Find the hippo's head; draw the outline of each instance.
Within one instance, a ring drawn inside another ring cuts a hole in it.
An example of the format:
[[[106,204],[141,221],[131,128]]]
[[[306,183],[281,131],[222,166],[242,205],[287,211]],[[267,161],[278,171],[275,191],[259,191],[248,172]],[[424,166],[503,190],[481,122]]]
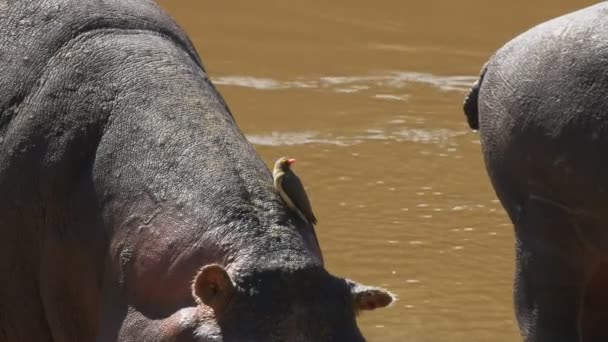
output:
[[[172,341],[197,341],[247,342],[300,341],[320,342],[327,341],[365,341],[356,325],[356,317],[359,312],[388,306],[395,299],[389,292],[381,288],[364,286],[353,281],[332,276],[321,267],[291,270],[280,269],[264,270],[240,276],[238,272],[232,272],[232,276],[221,266],[213,264],[203,267],[192,282],[192,293],[197,303],[196,314],[174,319],[171,329]]]

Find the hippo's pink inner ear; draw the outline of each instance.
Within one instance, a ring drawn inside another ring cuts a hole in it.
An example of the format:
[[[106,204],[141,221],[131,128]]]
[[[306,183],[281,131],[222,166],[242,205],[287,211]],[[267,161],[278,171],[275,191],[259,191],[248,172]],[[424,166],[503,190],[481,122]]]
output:
[[[228,274],[222,266],[213,263],[202,268],[196,276],[192,285],[193,296],[197,303],[206,305],[212,308],[216,314],[220,314],[224,309],[232,296],[234,292],[234,287]]]
[[[363,310],[372,310],[390,305],[396,298],[388,291],[382,288],[365,286],[355,282],[349,281],[350,286],[356,312]]]

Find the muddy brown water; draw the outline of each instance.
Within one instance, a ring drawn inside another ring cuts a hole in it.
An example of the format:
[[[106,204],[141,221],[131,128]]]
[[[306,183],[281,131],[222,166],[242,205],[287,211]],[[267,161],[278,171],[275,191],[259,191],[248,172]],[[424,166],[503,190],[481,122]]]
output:
[[[513,241],[512,228],[489,183],[480,154],[479,136],[468,129],[461,108],[463,97],[485,60],[503,43],[537,23],[596,2],[576,0],[498,1],[476,0],[453,1],[355,0],[261,1],[167,0],[159,1],[187,31],[202,57],[207,70],[227,101],[239,125],[269,166],[282,154],[298,159],[295,169],[305,183],[319,221],[317,229],[328,269],[336,274],[387,287],[400,298],[391,308],[363,314],[359,319],[364,334],[372,341],[515,341],[519,339],[512,307]]]

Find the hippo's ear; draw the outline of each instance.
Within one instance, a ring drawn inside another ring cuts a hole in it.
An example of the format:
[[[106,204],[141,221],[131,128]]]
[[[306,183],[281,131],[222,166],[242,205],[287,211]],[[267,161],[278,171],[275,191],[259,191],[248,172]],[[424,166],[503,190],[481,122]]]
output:
[[[234,286],[226,270],[222,266],[215,264],[204,266],[200,271],[199,271],[194,280],[192,286],[192,290],[193,296],[197,303],[206,305],[212,308],[217,316],[221,314],[231,298],[234,292]]]
[[[356,312],[363,310],[371,310],[388,306],[395,301],[395,296],[385,289],[377,287],[366,286],[350,280],[347,281],[350,287]]]

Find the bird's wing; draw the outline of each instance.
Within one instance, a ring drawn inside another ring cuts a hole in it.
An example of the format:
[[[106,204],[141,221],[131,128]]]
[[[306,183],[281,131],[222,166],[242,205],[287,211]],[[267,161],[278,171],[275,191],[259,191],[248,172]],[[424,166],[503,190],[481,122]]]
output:
[[[317,221],[312,210],[310,202],[302,184],[299,178],[292,172],[286,172],[283,177],[282,184],[283,190],[292,201],[296,207],[300,210],[307,220],[313,224],[316,224]]]

